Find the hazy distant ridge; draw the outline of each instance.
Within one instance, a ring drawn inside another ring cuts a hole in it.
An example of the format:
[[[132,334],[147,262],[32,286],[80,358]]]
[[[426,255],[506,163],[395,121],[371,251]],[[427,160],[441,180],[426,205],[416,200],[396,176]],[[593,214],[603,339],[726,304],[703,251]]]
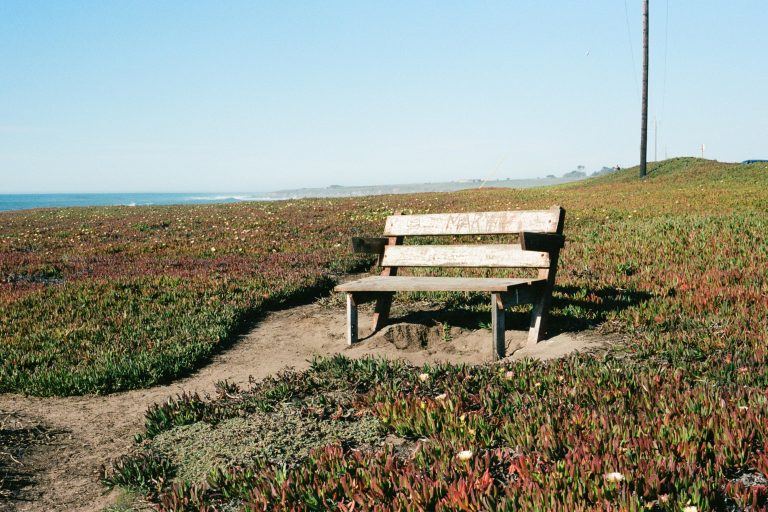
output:
[[[510,179],[485,181],[477,179],[446,182],[400,184],[365,186],[345,186],[333,185],[322,188],[306,188],[281,190],[263,194],[263,198],[272,200],[305,198],[312,197],[326,198],[335,197],[348,197],[391,194],[427,192],[449,192],[467,189],[490,188],[529,188],[570,182],[584,179],[587,175],[583,174],[578,176],[537,178],[538,179]]]

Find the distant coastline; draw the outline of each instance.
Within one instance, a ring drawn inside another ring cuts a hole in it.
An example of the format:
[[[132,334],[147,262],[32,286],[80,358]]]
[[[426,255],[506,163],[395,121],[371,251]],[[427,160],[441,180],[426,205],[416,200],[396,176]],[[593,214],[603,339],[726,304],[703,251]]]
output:
[[[529,188],[577,181],[585,177],[554,177],[527,179],[510,179],[485,181],[476,179],[447,182],[402,184],[367,186],[345,186],[333,185],[322,188],[309,188],[291,189],[260,193],[104,193],[70,194],[0,194],[0,211],[27,210],[25,209],[103,206],[136,206],[232,203],[250,201],[271,201],[310,198],[336,198],[375,195],[427,192],[450,192],[466,189],[489,188]]]

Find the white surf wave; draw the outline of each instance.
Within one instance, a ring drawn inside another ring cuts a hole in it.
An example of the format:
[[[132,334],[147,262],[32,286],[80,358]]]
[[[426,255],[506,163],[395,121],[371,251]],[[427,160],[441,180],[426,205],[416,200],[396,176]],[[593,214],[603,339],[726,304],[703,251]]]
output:
[[[213,195],[209,196],[190,196],[185,198],[186,200],[207,201],[214,201],[233,200],[240,201],[255,200],[259,199],[252,196],[240,195]]]

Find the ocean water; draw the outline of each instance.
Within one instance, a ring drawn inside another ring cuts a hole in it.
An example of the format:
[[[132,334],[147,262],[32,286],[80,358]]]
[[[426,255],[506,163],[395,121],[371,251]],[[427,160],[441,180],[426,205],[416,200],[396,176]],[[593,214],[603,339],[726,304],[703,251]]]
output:
[[[228,203],[243,201],[262,201],[272,199],[256,194],[217,194],[173,193],[109,193],[99,194],[93,193],[91,194],[0,194],[0,211],[17,210],[37,208],[51,208],[97,206],[135,206],[158,205],[194,204]]]
[[[419,183],[371,186],[333,186],[322,188],[307,188],[260,193],[147,193],[63,194],[0,194],[0,211],[47,208],[98,206],[134,206],[230,203],[246,201],[267,201],[309,198],[330,198],[426,192],[451,192],[466,189],[476,189],[485,187],[502,188],[528,188],[568,182],[575,180],[559,178],[536,178],[534,179],[513,179],[482,181],[473,180],[433,183]]]

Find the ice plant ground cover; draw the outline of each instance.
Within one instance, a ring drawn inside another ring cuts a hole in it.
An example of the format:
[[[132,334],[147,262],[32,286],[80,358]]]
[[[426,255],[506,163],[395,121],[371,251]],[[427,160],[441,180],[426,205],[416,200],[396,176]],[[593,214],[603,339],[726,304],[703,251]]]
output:
[[[379,235],[384,217],[394,211],[429,212],[548,208],[555,203],[565,206],[568,244],[563,252],[555,292],[554,323],[561,328],[594,326],[622,333],[628,340],[599,358],[574,357],[547,364],[528,361],[471,368],[447,367],[416,368],[381,361],[317,360],[307,373],[279,375],[249,390],[223,392],[217,401],[186,395],[148,412],[146,429],[134,452],[105,467],[104,482],[144,492],[162,510],[238,509],[255,510],[474,510],[685,509],[759,510],[767,506],[768,374],[765,370],[768,339],[768,169],[765,164],[738,165],[679,158],[657,164],[646,181],[637,181],[635,169],[575,184],[535,190],[488,190],[454,193],[189,207],[93,208],[3,213],[0,218],[0,389],[42,395],[105,392],[146,386],[173,379],[200,365],[267,308],[329,290],[335,275],[372,263],[348,257],[350,235]],[[274,453],[278,444],[266,442],[211,463],[209,476],[187,481],[177,475],[197,474],[163,440],[205,438],[203,432],[246,432],[264,424],[280,440],[279,417],[314,433],[292,453]],[[439,298],[452,306],[475,303],[472,297],[447,293]]]

